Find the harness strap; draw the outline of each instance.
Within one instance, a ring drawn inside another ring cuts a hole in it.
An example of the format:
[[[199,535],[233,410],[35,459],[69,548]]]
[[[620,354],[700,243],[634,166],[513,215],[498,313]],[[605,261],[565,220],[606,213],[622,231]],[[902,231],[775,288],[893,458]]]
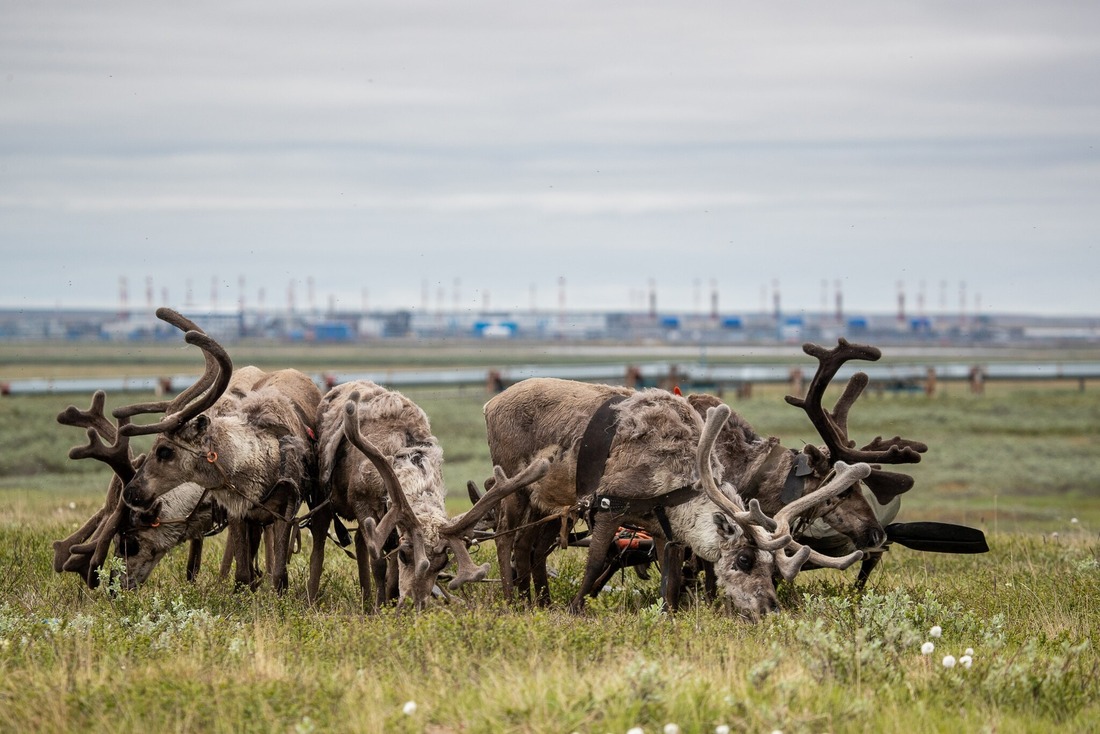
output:
[[[655,497],[629,499],[605,495],[597,495],[582,501],[581,506],[592,516],[599,512],[613,512],[617,514],[640,516],[654,514],[667,540],[674,541],[673,534],[665,510],[669,507],[677,506],[691,500],[698,495],[698,490],[692,485],[686,485]]]
[[[613,395],[602,403],[597,409],[590,420],[582,436],[578,452],[575,487],[577,498],[590,496],[596,492],[602,478],[614,439],[619,415],[613,407],[627,398],[623,395]]]

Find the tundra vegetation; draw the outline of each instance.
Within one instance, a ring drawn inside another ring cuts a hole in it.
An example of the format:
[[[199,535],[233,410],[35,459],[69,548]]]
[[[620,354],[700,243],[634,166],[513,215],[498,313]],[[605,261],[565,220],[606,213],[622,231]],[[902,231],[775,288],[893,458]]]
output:
[[[422,612],[364,614],[356,563],[331,547],[316,603],[306,603],[310,535],[289,562],[287,591],[240,592],[216,573],[225,534],[206,540],[208,557],[193,583],[185,582],[186,546],[169,553],[139,590],[119,593],[109,576],[95,589],[53,569],[51,541],[69,534],[101,505],[111,472],[102,463],[68,460],[68,449],[82,442],[81,432],[54,420],[68,403],[86,405],[87,396],[0,397],[0,705],[0,731],[149,731],[625,732],[634,726],[653,733],[674,722],[683,731],[708,732],[725,723],[733,731],[893,731],[902,721],[908,731],[1089,731],[1100,718],[1100,656],[1095,648],[1100,621],[1100,478],[1093,458],[1100,454],[1100,386],[992,383],[980,397],[944,384],[936,396],[867,394],[859,401],[859,425],[879,433],[919,436],[930,447],[922,462],[906,468],[917,484],[905,497],[898,520],[940,520],[984,529],[992,551],[976,556],[938,555],[894,547],[859,594],[852,588],[856,570],[813,570],[777,587],[782,611],[751,625],[689,595],[675,616],[660,612],[656,579],[641,580],[630,570],[617,574],[581,617],[566,612],[564,601],[537,609],[503,602],[499,582],[470,583]],[[480,388],[403,390],[427,415],[444,454],[443,473],[452,518],[470,508],[464,483],[491,475]],[[804,414],[783,402],[784,388],[757,388],[750,399],[729,402],[753,426],[793,447],[818,440]],[[581,548],[550,556],[552,599],[569,600],[580,587],[586,558]],[[475,562],[497,564],[491,543],[471,550]],[[134,452],[147,451],[152,437],[134,436]],[[108,395],[108,409],[136,398]]]

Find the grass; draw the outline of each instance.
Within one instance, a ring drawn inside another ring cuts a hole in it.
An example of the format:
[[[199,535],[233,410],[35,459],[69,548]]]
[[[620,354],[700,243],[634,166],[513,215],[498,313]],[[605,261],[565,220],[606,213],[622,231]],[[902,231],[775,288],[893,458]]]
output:
[[[685,732],[707,732],[724,723],[733,731],[782,732],[973,731],[1008,732],[1091,731],[1100,719],[1100,657],[1094,643],[1100,624],[1100,481],[1092,466],[1100,450],[1100,391],[1041,385],[990,385],[981,397],[953,385],[936,396],[864,396],[849,421],[858,440],[898,433],[930,444],[925,461],[911,468],[918,485],[904,501],[902,518],[960,521],[986,531],[991,553],[954,557],[896,548],[880,565],[863,596],[850,591],[853,572],[809,571],[779,590],[784,612],[751,626],[699,601],[673,617],[658,611],[656,583],[622,573],[579,619],[558,605],[546,611],[507,607],[492,582],[465,589],[458,602],[415,614],[362,615],[352,560],[329,550],[321,599],[313,609],[303,601],[309,538],[292,562],[289,594],[235,593],[213,573],[222,539],[213,538],[197,583],[183,583],[183,553],[171,554],[141,591],[113,596],[52,572],[50,541],[65,536],[101,503],[107,469],[65,458],[81,432],[54,424],[54,415],[71,401],[86,408],[87,396],[0,399],[0,601],[0,731],[423,732],[625,732],[636,725],[652,733],[673,721]],[[486,395],[473,388],[407,391],[428,413],[444,447],[454,513],[468,506],[463,484],[490,474],[480,409]],[[780,436],[789,447],[815,438],[804,415],[782,402],[782,389],[761,388],[749,399],[730,403],[760,431]],[[573,550],[553,555],[555,599],[566,600],[579,583],[584,556]],[[943,655],[959,656],[973,647],[973,667],[943,667]],[[491,561],[491,547],[482,547],[475,558]],[[919,649],[929,640],[937,649],[927,657]],[[943,626],[942,638],[928,637],[932,625]]]

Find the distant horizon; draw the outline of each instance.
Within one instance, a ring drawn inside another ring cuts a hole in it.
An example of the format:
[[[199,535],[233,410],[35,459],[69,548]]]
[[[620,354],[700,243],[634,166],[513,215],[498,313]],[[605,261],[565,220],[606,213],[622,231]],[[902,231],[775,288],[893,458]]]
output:
[[[776,289],[785,312],[829,311],[840,289],[845,313],[892,313],[903,290],[907,312],[1084,316],[1100,313],[1100,4],[1071,1],[894,4],[855,0],[824,4],[704,2],[685,7],[649,0],[621,5],[566,0],[548,5],[499,1],[432,6],[390,0],[214,6],[207,12],[188,5],[56,2],[5,4],[0,29],[0,297],[17,308],[118,307],[123,280],[129,303],[255,303],[262,285],[270,309],[315,297],[315,308],[452,310],[561,310],[559,284],[565,281],[565,311],[645,311],[654,289],[660,311],[706,311],[715,288],[722,312],[771,311]]]

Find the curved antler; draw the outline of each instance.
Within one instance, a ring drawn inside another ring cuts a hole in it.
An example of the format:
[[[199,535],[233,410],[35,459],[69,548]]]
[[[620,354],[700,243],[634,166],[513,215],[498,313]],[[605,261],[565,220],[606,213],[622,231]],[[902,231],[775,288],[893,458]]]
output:
[[[206,357],[206,370],[196,383],[182,393],[165,408],[160,408],[161,403],[138,404],[116,409],[113,413],[117,418],[126,419],[138,414],[164,411],[168,414],[164,419],[155,423],[142,425],[128,423],[120,424],[119,432],[126,436],[143,435],[172,431],[211,407],[225,391],[231,379],[233,368],[231,359],[223,347],[205,333],[198,331],[187,331],[185,341],[202,349]]]
[[[754,540],[754,544],[765,551],[777,551],[790,543],[792,539],[789,534],[776,535],[770,532],[775,529],[776,523],[765,515],[756,499],[750,500],[747,512],[741,504],[721,491],[714,480],[710,461],[714,445],[721,430],[732,411],[728,405],[722,404],[707,409],[705,423],[696,454],[697,466],[701,485],[708,498],[725,514],[738,524],[746,534]]]
[[[837,461],[834,478],[815,491],[804,496],[786,506],[772,519],[766,517],[755,499],[750,500],[748,511],[742,510],[734,500],[722,493],[715,483],[710,467],[709,456],[718,434],[731,412],[730,408],[724,404],[707,409],[706,420],[697,456],[701,484],[708,497],[745,530],[760,549],[773,552],[780,572],[785,579],[790,580],[796,575],[806,561],[811,560],[819,566],[843,569],[863,557],[860,550],[839,559],[824,556],[793,540],[790,530],[790,522],[816,505],[843,492],[870,473],[871,467],[864,463],[851,466]],[[792,550],[794,554],[787,556],[786,549]]]
[[[105,391],[94,392],[90,409],[83,411],[71,405],[57,415],[59,424],[86,428],[88,445],[72,447],[69,452],[69,459],[94,458],[107,464],[114,473],[103,506],[75,532],[66,538],[54,542],[54,568],[56,572],[71,571],[80,574],[90,588],[98,586],[97,572],[105,559],[112,539],[117,532],[123,515],[119,500],[122,486],[133,477],[143,457],[132,458],[129,446],[129,438],[121,433],[105,414]]]
[[[494,510],[502,499],[545,475],[549,468],[549,461],[543,458],[532,463],[509,479],[500,466],[494,466],[494,479],[492,487],[485,495],[477,497],[475,485],[471,482],[467,485],[472,499],[475,497],[473,508],[440,528],[439,533],[443,542],[454,554],[459,571],[448,585],[449,589],[455,589],[467,582],[483,580],[489,572],[489,564],[476,565],[469,554],[465,534],[474,527],[487,515]]]
[[[827,447],[829,465],[835,465],[838,461],[894,464],[917,463],[921,460],[921,454],[927,451],[927,445],[898,436],[885,440],[880,436],[862,448],[857,450],[848,435],[848,416],[850,409],[870,382],[866,373],[857,372],[850,379],[832,412],[823,408],[822,401],[827,387],[844,363],[852,359],[878,361],[882,353],[875,347],[850,343],[840,337],[837,347],[831,350],[811,343],[803,344],[803,352],[818,359],[819,365],[808,388],[806,397],[786,396],[786,402],[805,411]],[[913,487],[913,479],[907,475],[874,467],[865,481],[881,504]]]
[[[359,392],[351,392],[344,407],[344,433],[348,440],[368,458],[380,474],[390,499],[391,507],[376,527],[360,527],[361,532],[365,533],[373,555],[380,556],[386,539],[395,527],[403,537],[401,542],[409,544],[413,554],[413,565],[418,575],[427,572],[429,566],[422,526],[411,507],[391,463],[361,432],[359,422]]]
[[[790,523],[810,510],[814,506],[840,494],[870,475],[872,470],[868,463],[849,464],[839,460],[834,466],[832,478],[817,489],[784,506],[774,517],[777,526],[776,533],[790,533]],[[820,567],[845,569],[863,557],[863,552],[858,550],[848,555],[835,558],[821,554],[793,540],[786,546],[796,551],[795,555],[787,558],[782,550],[775,556],[786,579],[790,580],[807,560]],[[784,564],[791,570],[789,577],[783,570]],[[801,557],[797,565],[793,566],[793,559]],[[781,562],[780,556],[784,556]]]

